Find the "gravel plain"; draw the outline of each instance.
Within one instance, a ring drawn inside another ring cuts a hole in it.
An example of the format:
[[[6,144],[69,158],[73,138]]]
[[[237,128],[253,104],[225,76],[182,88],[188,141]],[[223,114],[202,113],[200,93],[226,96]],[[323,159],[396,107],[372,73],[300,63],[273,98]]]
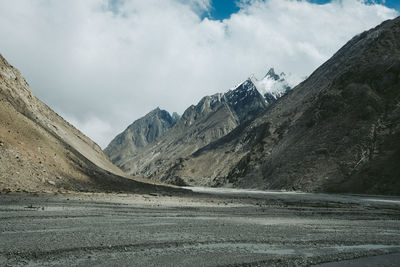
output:
[[[21,194],[12,193],[0,195],[0,266],[286,266],[366,266],[396,266],[400,259],[400,198],[394,197],[316,194],[272,191],[259,191],[224,189],[191,188],[195,193],[178,196],[155,194],[140,195],[136,194],[69,193],[57,194]]]

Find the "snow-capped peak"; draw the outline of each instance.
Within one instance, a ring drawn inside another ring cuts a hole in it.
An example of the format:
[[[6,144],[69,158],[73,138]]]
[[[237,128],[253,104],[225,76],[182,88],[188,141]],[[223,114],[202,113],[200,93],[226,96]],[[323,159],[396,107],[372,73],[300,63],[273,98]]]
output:
[[[293,74],[286,75],[283,71],[279,74],[276,73],[274,68],[270,68],[267,73],[262,80],[256,80],[255,84],[260,93],[266,98],[266,102],[270,103],[276,100],[285,94],[293,88],[299,81]]]
[[[279,74],[278,76],[275,72],[274,68],[270,68],[266,75],[265,74],[264,78],[269,78],[275,80],[279,80],[281,78]],[[285,75],[282,71],[281,75],[282,75],[286,76]]]
[[[276,73],[274,68],[270,68],[264,78],[260,80],[257,79],[254,74],[242,82],[238,84],[234,87],[229,90],[233,91],[241,87],[249,91],[256,89],[258,90],[260,94],[264,96],[266,102],[271,103],[278,99],[289,91],[302,80],[291,74],[287,75],[283,72],[279,74]]]
[[[258,89],[256,84],[258,81],[254,74],[253,73],[250,77],[243,81],[239,83],[230,89],[229,91],[233,91],[239,88],[240,87],[242,87],[248,90],[252,90],[254,86],[255,87]]]

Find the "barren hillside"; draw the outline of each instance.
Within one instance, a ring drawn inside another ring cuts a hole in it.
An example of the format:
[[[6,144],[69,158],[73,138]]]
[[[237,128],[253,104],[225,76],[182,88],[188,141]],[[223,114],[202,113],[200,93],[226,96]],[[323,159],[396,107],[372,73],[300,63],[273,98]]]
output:
[[[153,187],[148,185],[128,179],[120,169],[113,165],[97,144],[92,141],[54,112],[32,94],[28,84],[17,69],[12,66],[0,55],[0,186],[0,190],[11,191],[29,191],[83,190],[87,191],[100,190],[122,190],[135,191]]]

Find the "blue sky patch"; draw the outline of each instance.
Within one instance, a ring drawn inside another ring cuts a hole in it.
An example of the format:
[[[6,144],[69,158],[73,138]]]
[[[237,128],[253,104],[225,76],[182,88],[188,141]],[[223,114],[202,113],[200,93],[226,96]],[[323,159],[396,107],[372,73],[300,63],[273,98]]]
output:
[[[211,10],[207,13],[203,14],[202,18],[206,17],[210,19],[217,20],[221,20],[229,18],[233,14],[238,12],[239,8],[237,4],[238,0],[212,0],[212,6]],[[382,4],[390,8],[397,9],[395,10],[400,11],[400,0],[368,0],[367,3],[373,3],[373,2],[377,3]],[[319,4],[326,4],[332,2],[332,0],[308,0],[309,2]]]
[[[237,0],[212,0],[212,7],[209,13],[209,14],[204,15],[207,17],[211,19],[218,20],[222,20],[230,17],[230,15],[238,12],[239,8],[236,3],[237,3]]]

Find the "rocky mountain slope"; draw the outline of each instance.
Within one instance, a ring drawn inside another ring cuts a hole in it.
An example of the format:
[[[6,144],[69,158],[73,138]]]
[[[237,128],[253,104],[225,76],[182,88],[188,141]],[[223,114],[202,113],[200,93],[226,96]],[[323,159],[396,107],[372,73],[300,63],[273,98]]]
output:
[[[240,124],[244,122],[252,119],[260,113],[268,104],[258,90],[254,82],[254,78],[250,78],[224,94],[219,93],[211,96],[204,97],[196,106],[192,105],[186,110],[182,116],[168,131],[164,131],[162,135],[143,146],[139,147],[133,145],[133,139],[129,137],[124,140],[131,143],[129,149],[122,149],[114,144],[122,137],[129,136],[129,132],[140,132],[142,128],[148,128],[152,124],[151,120],[146,120],[147,117],[152,117],[151,113],[138,121],[145,122],[140,126],[136,123],[118,136],[105,151],[110,157],[114,163],[128,173],[143,176],[157,176],[163,169],[168,168],[176,162],[189,155],[198,149],[216,140],[230,132]]]
[[[314,191],[400,194],[400,25],[400,17],[386,22],[353,38],[330,59],[315,71],[311,76],[273,104],[254,120],[238,127],[228,134],[178,162],[160,175],[163,180],[170,181],[180,180],[189,184],[254,188]]]
[[[0,191],[19,191],[23,190],[30,191],[83,190],[87,191],[100,190],[150,190],[154,189],[153,185],[148,185],[125,178],[125,174],[120,169],[113,165],[97,144],[92,141],[59,116],[32,94],[28,84],[17,69],[12,66],[0,55]]]
[[[176,121],[180,118],[175,112],[172,117],[167,111],[157,108],[143,117],[135,121],[124,131],[113,139],[104,151],[112,161],[116,162],[122,158],[127,158],[136,153],[137,150],[153,143],[156,139],[165,134],[165,132],[175,125]]]

